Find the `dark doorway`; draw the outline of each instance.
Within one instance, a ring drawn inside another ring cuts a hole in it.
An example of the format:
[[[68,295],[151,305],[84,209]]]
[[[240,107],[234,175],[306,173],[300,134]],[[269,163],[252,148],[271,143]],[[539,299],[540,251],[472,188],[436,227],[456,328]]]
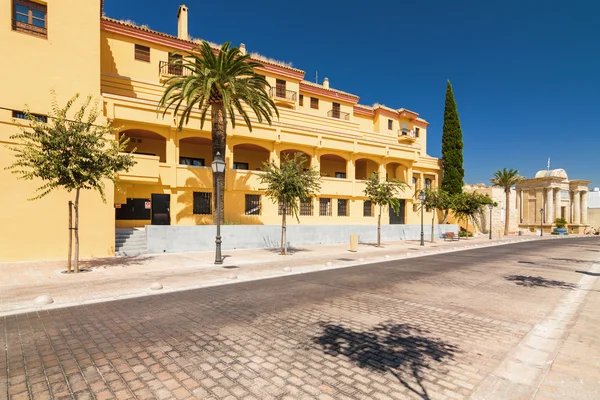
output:
[[[152,194],[151,197],[152,201],[151,205],[152,209],[152,217],[151,221],[152,225],[170,225],[170,194]]]
[[[400,200],[400,205],[397,215],[394,211],[390,205],[389,207],[389,224],[405,224],[405,200]]]

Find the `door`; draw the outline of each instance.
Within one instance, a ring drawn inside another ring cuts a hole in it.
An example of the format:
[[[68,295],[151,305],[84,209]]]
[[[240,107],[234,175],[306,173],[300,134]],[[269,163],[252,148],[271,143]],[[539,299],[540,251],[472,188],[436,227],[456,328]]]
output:
[[[405,224],[405,200],[398,200],[400,201],[400,205],[397,215],[394,211],[390,205],[389,207],[389,224]]]
[[[332,103],[332,117],[335,118],[339,119],[341,115],[340,110],[341,112],[341,107],[339,103],[334,103],[336,102]]]
[[[151,194],[151,203],[152,215],[151,221],[152,225],[170,225],[170,194]]]

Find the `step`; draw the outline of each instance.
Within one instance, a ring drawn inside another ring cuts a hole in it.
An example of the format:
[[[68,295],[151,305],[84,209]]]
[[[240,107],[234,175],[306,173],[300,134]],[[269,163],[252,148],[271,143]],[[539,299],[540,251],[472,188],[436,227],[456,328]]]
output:
[[[116,237],[115,242],[119,243],[123,243],[127,242],[136,243],[146,242],[146,238],[144,237],[131,237],[129,238],[117,238]]]
[[[118,247],[114,250],[117,252],[132,252],[137,251],[135,252],[145,251],[143,252],[147,251],[147,250],[146,246],[121,246],[123,247]]]

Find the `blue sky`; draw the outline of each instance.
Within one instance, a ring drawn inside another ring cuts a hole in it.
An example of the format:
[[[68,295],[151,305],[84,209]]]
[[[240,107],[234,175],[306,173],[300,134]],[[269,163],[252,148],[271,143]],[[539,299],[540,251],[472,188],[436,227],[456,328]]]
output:
[[[572,179],[587,179],[600,186],[600,27],[597,20],[600,10],[600,2],[593,0],[518,0],[489,1],[473,0],[421,0],[405,2],[383,0],[375,3],[350,0],[288,2],[284,1],[243,2],[234,0],[211,2],[188,0],[191,36],[219,43],[229,41],[236,45],[243,42],[248,49],[279,60],[292,62],[295,67],[305,70],[307,78],[313,81],[317,70],[320,81],[328,76],[332,87],[359,95],[361,104],[381,103],[394,108],[404,107],[415,111],[430,122],[428,133],[428,154],[440,157],[446,79],[451,79],[463,129],[465,181],[471,183],[488,182],[494,171],[505,167],[518,169],[522,175],[532,177],[538,169],[544,169],[550,156],[552,168],[564,168]],[[105,13],[110,17],[131,20],[159,31],[177,34],[176,12],[183,0],[105,0]]]

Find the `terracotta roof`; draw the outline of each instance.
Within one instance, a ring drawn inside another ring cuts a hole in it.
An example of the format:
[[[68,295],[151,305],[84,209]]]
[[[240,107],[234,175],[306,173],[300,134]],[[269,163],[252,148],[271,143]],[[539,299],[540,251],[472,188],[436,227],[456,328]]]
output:
[[[181,39],[176,36],[157,31],[151,29],[146,26],[141,26],[134,23],[130,21],[124,21],[104,16],[103,15],[101,19],[115,23],[147,32],[153,34],[172,39],[175,39],[185,43],[190,43],[195,45],[200,44],[197,42],[203,40],[201,39],[187,40]],[[263,56],[264,57],[250,57],[255,61],[265,64],[269,64],[273,65],[293,71],[303,73],[304,71],[290,66],[283,63],[279,63],[267,58]],[[213,48],[218,49],[219,47],[213,43],[208,42]]]
[[[312,81],[302,80],[301,83],[328,91],[335,93],[338,93],[343,95],[355,97],[356,97],[358,100],[359,96],[350,93],[335,89],[329,88],[325,88],[323,85],[311,82]]]

